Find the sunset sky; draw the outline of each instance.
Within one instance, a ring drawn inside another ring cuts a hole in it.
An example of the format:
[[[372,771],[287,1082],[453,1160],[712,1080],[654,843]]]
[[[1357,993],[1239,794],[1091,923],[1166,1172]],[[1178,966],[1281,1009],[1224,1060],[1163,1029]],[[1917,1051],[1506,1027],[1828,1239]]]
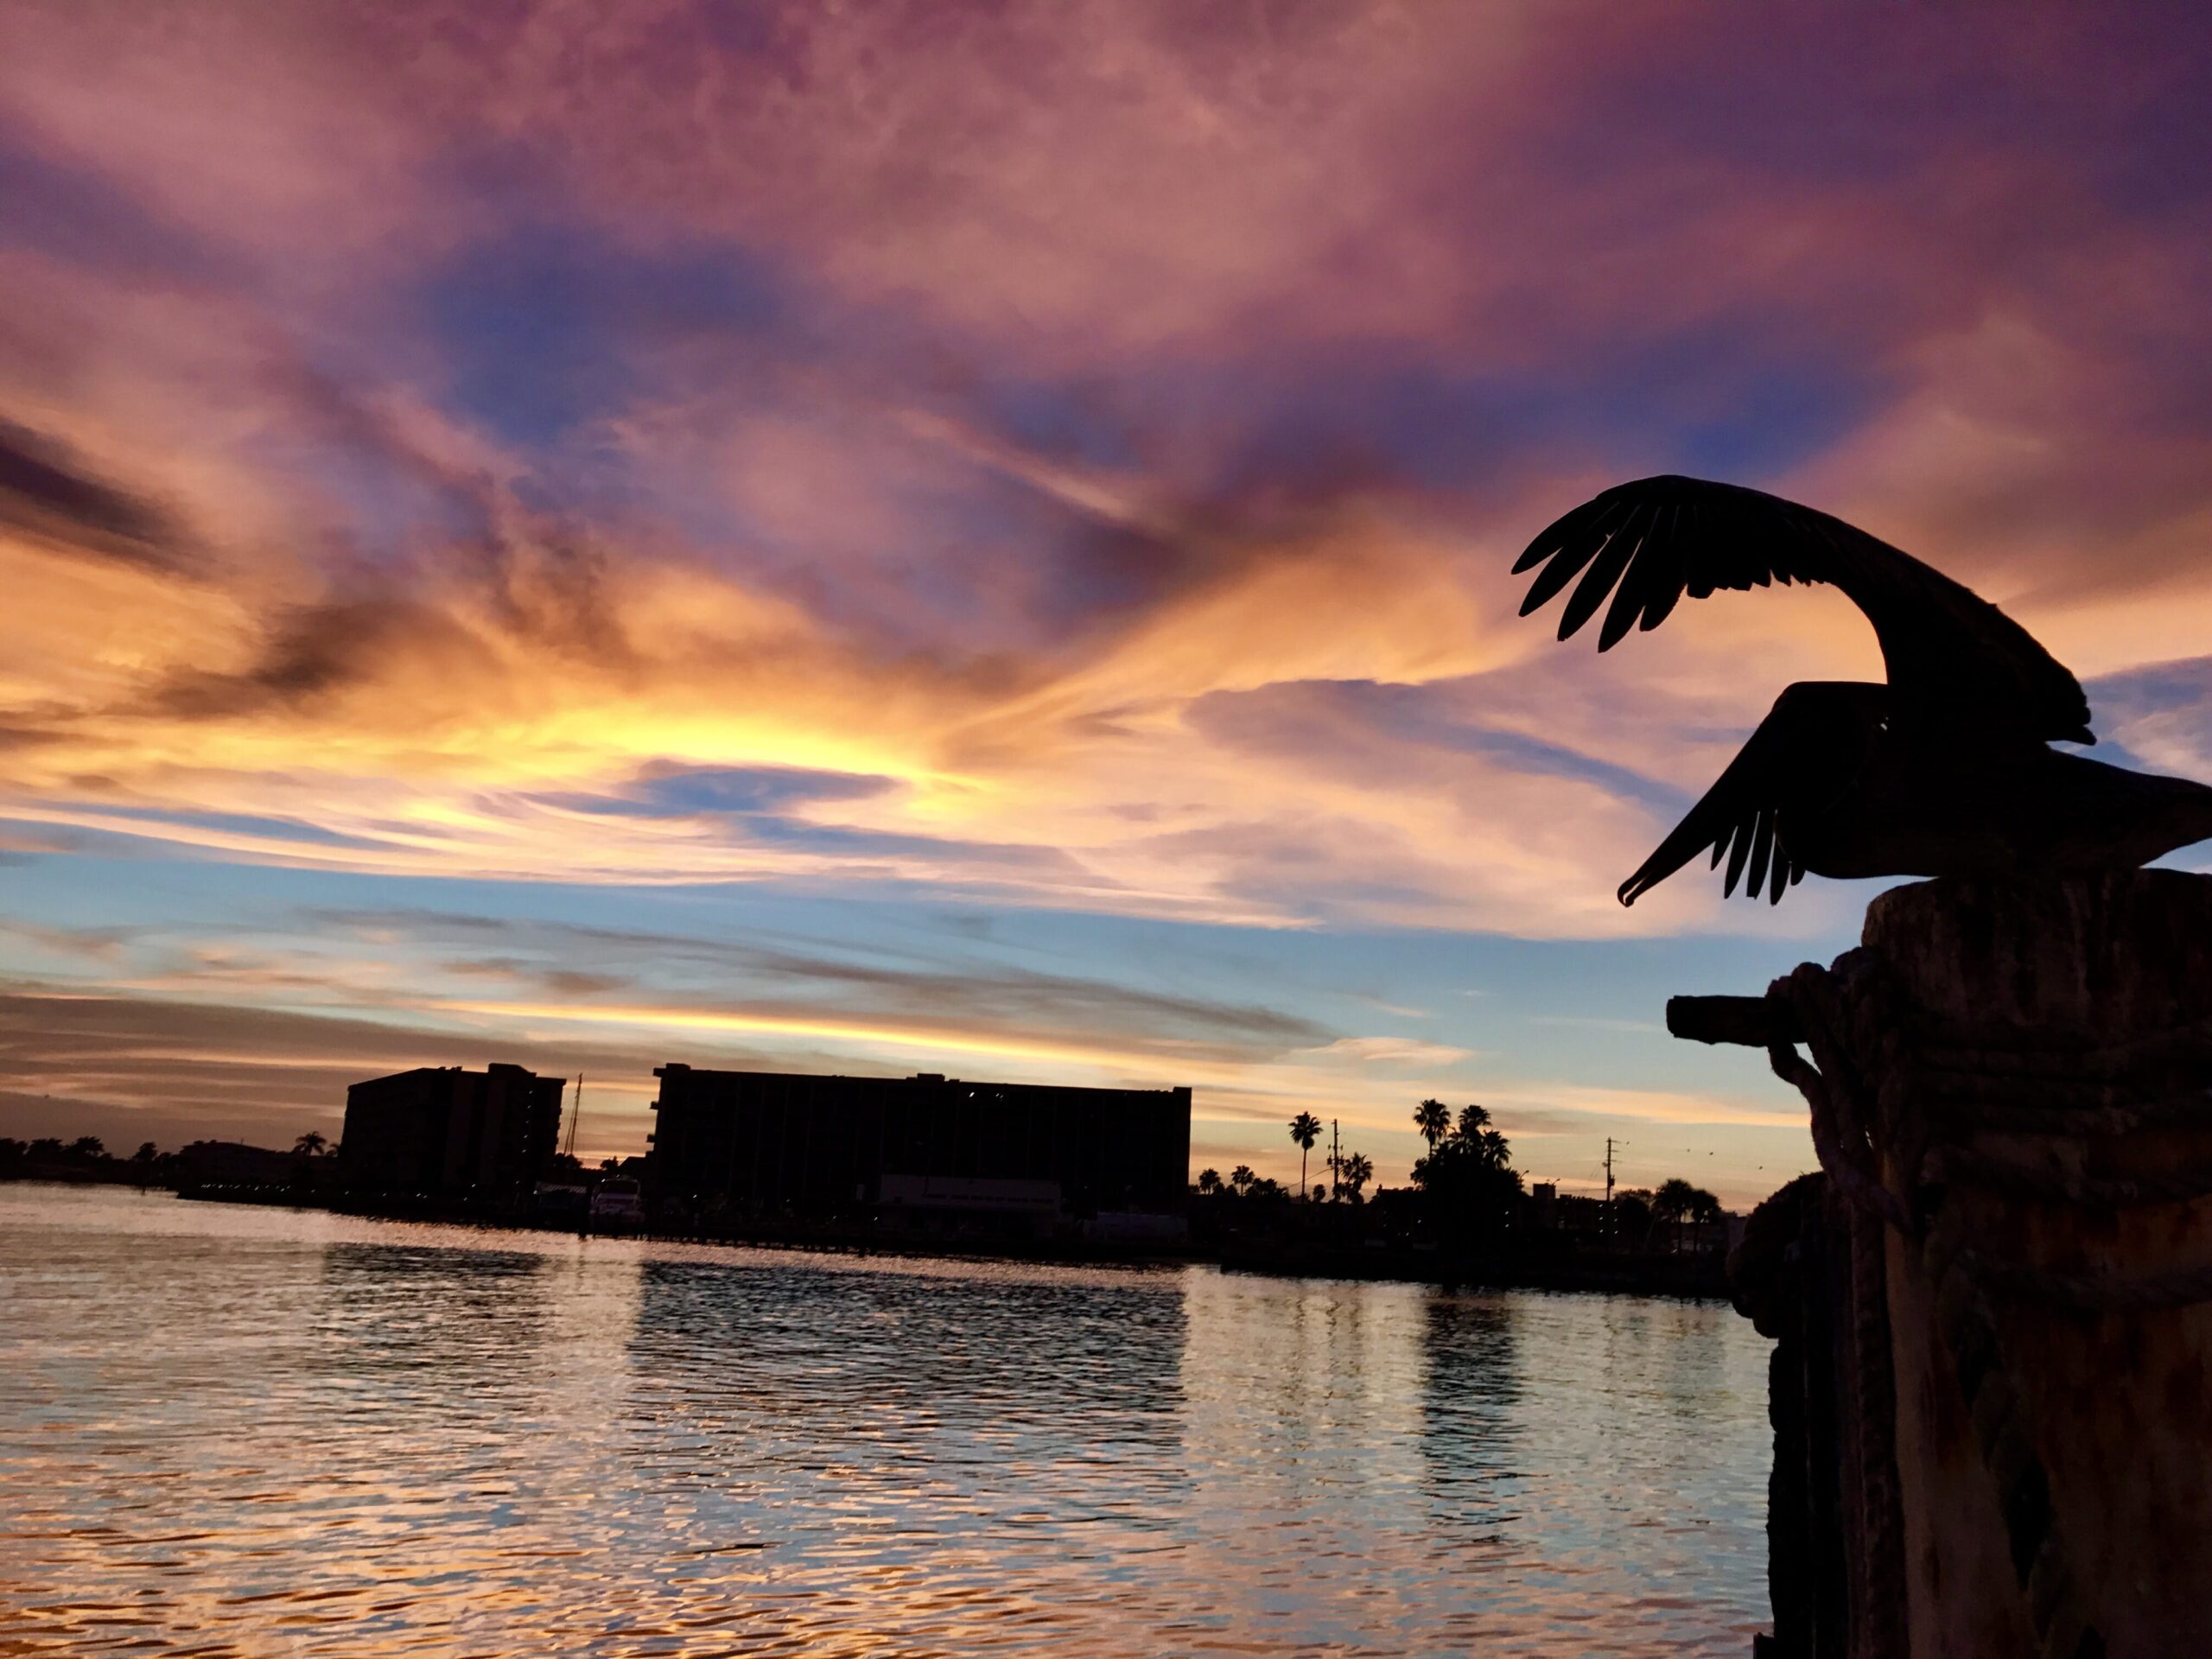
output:
[[[0,1133],[276,1141],[337,1124],[346,1081],[409,1065],[509,1060],[588,1079],[583,1150],[640,1150],[658,1062],[1194,1087],[1194,1163],[1296,1174],[1283,1120],[1311,1109],[1402,1181],[1422,1096],[1490,1103],[1531,1177],[1593,1185],[1609,1134],[1630,1185],[1681,1173],[1743,1205],[1811,1164],[1802,1105],[1753,1053],[1675,1044],[1659,1026],[1670,992],[1742,990],[1849,946],[1872,887],[1807,882],[1775,911],[1730,904],[1695,870],[1624,912],[1612,894],[1792,678],[1879,677],[1871,631],[1832,591],[1722,595],[1605,655],[1519,620],[1511,561],[1537,527],[1603,486],[1663,470],[1749,482],[1842,514],[1999,600],[2085,680],[2107,758],[2212,779],[2212,24],[2197,7],[1294,4],[109,4],[14,0],[0,25]]]

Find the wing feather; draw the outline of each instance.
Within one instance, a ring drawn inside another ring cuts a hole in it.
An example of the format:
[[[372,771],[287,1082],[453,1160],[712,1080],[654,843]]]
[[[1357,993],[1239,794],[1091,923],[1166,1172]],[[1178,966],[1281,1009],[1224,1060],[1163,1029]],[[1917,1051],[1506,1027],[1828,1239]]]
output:
[[[1654,577],[1646,586],[1637,626],[1642,631],[1651,631],[1665,620],[1682,596],[1689,573],[1681,550],[1696,540],[1703,512],[1694,502],[1685,510],[1685,521],[1665,549],[1654,549]]]
[[[1797,684],[1786,691],[1718,779],[1658,848],[1618,890],[1622,904],[1628,905],[1709,849],[1715,870],[1726,860],[1722,896],[1732,898],[1741,882],[1746,897],[1774,903],[1805,874],[1786,827],[1793,811],[1816,811],[1851,784],[1892,697],[1882,686],[1844,683]]]
[[[1633,508],[1627,500],[1608,501],[1601,498],[1593,499],[1560,518],[1541,538],[1524,551],[1514,567],[1514,575],[1522,574],[1549,557],[1571,539],[1601,538]]]
[[[1559,638],[1563,640],[1582,627],[1629,567],[1649,532],[1649,513],[1635,513],[1592,560],[1561,613]]]
[[[1770,858],[1774,851],[1775,813],[1770,807],[1761,812],[1757,823],[1749,865],[1745,891],[1747,897],[1757,899],[1765,888]]]
[[[1758,816],[1755,809],[1747,821],[1736,826],[1723,891],[1724,899],[1732,897],[1745,870],[1746,860],[1757,835]]]
[[[1593,524],[1582,537],[1563,541],[1548,557],[1549,561],[1537,577],[1522,606],[1521,614],[1526,616],[1556,595],[1594,557],[1600,554],[1620,529],[1619,522]],[[1624,521],[1630,514],[1626,511],[1608,517]]]
[[[2091,741],[2087,702],[2075,677],[2002,611],[1922,562],[1830,515],[1741,486],[1665,475],[1621,485],[1575,508],[1535,538],[1516,565],[1516,572],[1537,571],[1521,612],[1529,615],[1574,583],[1560,620],[1559,637],[1570,638],[1604,609],[1599,649],[1609,649],[1631,629],[1657,626],[1683,598],[1796,582],[1838,587],[1869,618],[1882,647],[1900,722],[2047,740]]]

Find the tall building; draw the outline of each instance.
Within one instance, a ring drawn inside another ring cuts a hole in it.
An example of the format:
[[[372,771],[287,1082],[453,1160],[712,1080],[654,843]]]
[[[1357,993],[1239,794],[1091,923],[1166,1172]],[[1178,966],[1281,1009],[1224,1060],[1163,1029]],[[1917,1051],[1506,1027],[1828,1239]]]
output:
[[[898,1078],[696,1070],[675,1064],[656,1069],[660,1085],[649,1180],[657,1202],[682,1205],[698,1216],[830,1216],[909,1211],[1002,1217],[1015,1230],[1062,1217],[1081,1219],[1114,1213],[1180,1214],[1186,1192],[1192,1101],[1190,1090],[1135,1090],[980,1083],[929,1074]]]
[[[424,1067],[350,1085],[338,1166],[340,1180],[353,1191],[396,1195],[505,1198],[520,1196],[557,1151],[564,1078],[542,1077],[520,1066],[494,1063],[481,1071]]]

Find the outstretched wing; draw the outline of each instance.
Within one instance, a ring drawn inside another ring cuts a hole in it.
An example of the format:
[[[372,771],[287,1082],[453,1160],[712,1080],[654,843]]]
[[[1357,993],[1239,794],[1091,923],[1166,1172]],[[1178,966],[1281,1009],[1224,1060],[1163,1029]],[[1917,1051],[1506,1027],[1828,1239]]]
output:
[[[1746,874],[1745,897],[1757,898],[1764,887],[1770,905],[1805,874],[1782,826],[1783,816],[1819,810],[1850,787],[1876,741],[1891,695],[1884,687],[1851,683],[1806,683],[1789,687],[1710,789],[1643,865],[1618,890],[1625,906],[1710,848],[1713,867],[1728,861],[1723,897],[1731,896]]]
[[[1562,641],[1580,629],[1611,595],[1599,633],[1599,650],[1610,649],[1635,625],[1648,631],[1663,620],[1682,597],[1793,582],[1833,584],[1859,607],[1875,629],[1897,698],[1892,715],[1905,723],[2092,743],[2087,701],[2075,677],[1999,609],[1916,558],[1829,515],[1745,487],[1667,474],[1615,486],[1558,519],[1533,541],[1514,567],[1516,575],[1541,566],[1520,610],[1527,616],[1575,582],[1558,626]]]

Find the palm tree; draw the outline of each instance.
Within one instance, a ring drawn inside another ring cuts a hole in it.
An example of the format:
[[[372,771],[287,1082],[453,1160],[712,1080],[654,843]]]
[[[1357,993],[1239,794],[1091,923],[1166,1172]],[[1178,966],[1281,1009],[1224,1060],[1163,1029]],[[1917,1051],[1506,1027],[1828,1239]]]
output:
[[[1701,1252],[1704,1230],[1708,1222],[1719,1225],[1725,1222],[1725,1211],[1715,1195],[1701,1188],[1695,1188],[1690,1199],[1689,1215],[1694,1225],[1694,1249]]]
[[[1487,1109],[1478,1104],[1470,1103],[1460,1108],[1454,1133],[1460,1138],[1471,1142],[1484,1130],[1491,1126],[1491,1117]]]
[[[1218,1171],[1210,1167],[1201,1172],[1198,1179],[1198,1190],[1203,1194],[1210,1194],[1218,1191],[1223,1184]]]
[[[310,1131],[299,1136],[296,1141],[294,1150],[296,1154],[310,1158],[321,1156],[327,1147],[327,1139],[318,1132]]]
[[[1675,1244],[1678,1250],[1680,1223],[1694,1210],[1699,1191],[1681,1178],[1672,1178],[1662,1183],[1654,1192],[1651,1201],[1651,1209],[1655,1218],[1673,1224]]]
[[[1340,1184],[1354,1203],[1360,1202],[1362,1188],[1373,1176],[1374,1167],[1370,1160],[1364,1154],[1353,1152],[1343,1154],[1338,1160],[1338,1174]]]
[[[1439,1100],[1428,1099],[1421,1103],[1413,1114],[1413,1119],[1419,1131],[1432,1153],[1450,1130],[1452,1116],[1449,1108]]]
[[[1300,1193],[1310,1200],[1310,1193],[1306,1182],[1307,1154],[1317,1142],[1323,1126],[1320,1121],[1310,1112],[1300,1111],[1289,1123],[1290,1136],[1301,1150],[1300,1179]]]
[[[1230,1178],[1230,1185],[1242,1196],[1254,1185],[1257,1179],[1256,1175],[1248,1166],[1239,1165],[1233,1171]]]

